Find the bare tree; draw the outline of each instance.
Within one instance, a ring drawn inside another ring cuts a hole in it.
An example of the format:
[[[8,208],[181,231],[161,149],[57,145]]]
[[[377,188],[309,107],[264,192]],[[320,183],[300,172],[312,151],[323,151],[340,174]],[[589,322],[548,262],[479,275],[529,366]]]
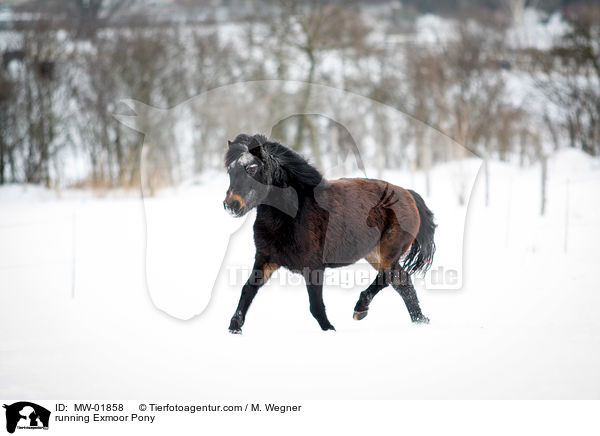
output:
[[[282,44],[293,50],[299,51],[305,58],[308,64],[308,69],[304,80],[308,83],[314,83],[317,75],[319,65],[327,51],[351,47],[356,49],[364,45],[364,39],[368,32],[368,28],[359,15],[344,5],[313,0],[309,2],[298,2],[291,0],[278,0],[273,3],[277,6],[278,13],[275,19],[270,20],[269,25],[270,32],[277,44]],[[304,140],[305,128],[309,128],[314,157],[318,166],[321,166],[321,157],[316,143],[314,127],[304,115],[299,115],[294,146],[298,150],[302,145]],[[302,97],[303,102],[301,107],[305,107],[310,98],[310,86],[307,86]]]
[[[61,55],[64,49],[57,39],[57,34],[48,22],[41,22],[23,33],[23,58],[15,75],[15,89],[18,93],[14,103],[20,122],[13,126],[13,136],[18,144],[13,170],[17,173],[17,165],[21,173],[21,180],[30,183],[43,183],[47,186],[51,186],[51,168],[63,144],[58,140],[61,132],[58,127],[62,120],[60,105],[64,103],[63,95],[64,89],[58,79]]]
[[[12,109],[14,108],[16,92],[14,88],[14,84],[12,79],[9,75],[5,67],[0,70],[0,184],[4,184],[7,181],[10,162],[14,160],[13,151],[14,146],[12,145],[13,138],[11,126],[14,121]]]
[[[535,69],[533,74],[538,86],[550,100],[563,111],[562,125],[566,129],[571,147],[578,148],[594,156],[600,154],[600,44],[600,6],[582,4],[568,10],[566,16],[570,29],[561,39],[558,45],[545,55],[551,59],[550,63],[542,56],[537,65],[542,68],[541,73]],[[550,124],[555,123],[555,119],[548,119]]]

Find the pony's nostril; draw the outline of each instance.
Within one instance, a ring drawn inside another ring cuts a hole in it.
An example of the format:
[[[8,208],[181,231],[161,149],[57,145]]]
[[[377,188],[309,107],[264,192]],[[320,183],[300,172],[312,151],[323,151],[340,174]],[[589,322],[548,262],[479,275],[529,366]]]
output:
[[[224,209],[227,209],[227,202],[225,201],[223,201],[223,205]]]

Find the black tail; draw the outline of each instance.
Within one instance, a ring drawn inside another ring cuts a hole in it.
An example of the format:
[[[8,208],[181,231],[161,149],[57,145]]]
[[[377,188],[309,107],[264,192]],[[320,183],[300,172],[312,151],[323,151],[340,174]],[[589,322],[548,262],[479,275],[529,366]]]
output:
[[[431,265],[435,251],[434,235],[436,226],[433,214],[427,206],[421,196],[412,190],[408,190],[415,200],[420,217],[420,227],[417,235],[407,255],[404,259],[403,268],[407,273],[411,274],[419,271],[424,272],[428,270]]]

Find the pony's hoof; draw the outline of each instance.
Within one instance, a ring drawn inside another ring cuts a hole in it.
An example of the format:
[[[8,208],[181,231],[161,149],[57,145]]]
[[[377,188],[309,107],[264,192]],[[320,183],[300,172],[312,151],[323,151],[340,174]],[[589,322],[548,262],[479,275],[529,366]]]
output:
[[[327,331],[331,330],[332,331],[336,331],[335,327],[330,324],[330,325],[322,327],[321,327],[323,331]]]
[[[416,318],[412,320],[413,323],[422,324],[429,324],[430,322],[429,318],[423,315],[421,316]]]
[[[240,334],[242,333],[241,329],[243,324],[243,322],[240,317],[234,316],[231,320],[229,328],[229,332],[233,334]]]
[[[368,312],[368,310],[364,310],[366,311],[355,311],[353,317],[356,320],[361,320],[367,316]]]

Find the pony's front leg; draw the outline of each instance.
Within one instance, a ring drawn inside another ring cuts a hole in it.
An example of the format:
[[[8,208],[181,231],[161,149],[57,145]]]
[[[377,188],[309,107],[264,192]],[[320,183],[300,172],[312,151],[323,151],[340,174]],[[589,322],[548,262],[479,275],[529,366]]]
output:
[[[243,288],[237,308],[230,322],[229,331],[234,334],[241,334],[241,329],[245,321],[246,314],[250,306],[260,287],[266,283],[271,275],[279,266],[275,264],[256,261],[249,278]]]
[[[310,312],[319,324],[322,330],[336,330],[329,321],[327,317],[323,300],[323,271],[316,271],[314,270],[304,276],[305,278],[308,292],[310,305]]]

